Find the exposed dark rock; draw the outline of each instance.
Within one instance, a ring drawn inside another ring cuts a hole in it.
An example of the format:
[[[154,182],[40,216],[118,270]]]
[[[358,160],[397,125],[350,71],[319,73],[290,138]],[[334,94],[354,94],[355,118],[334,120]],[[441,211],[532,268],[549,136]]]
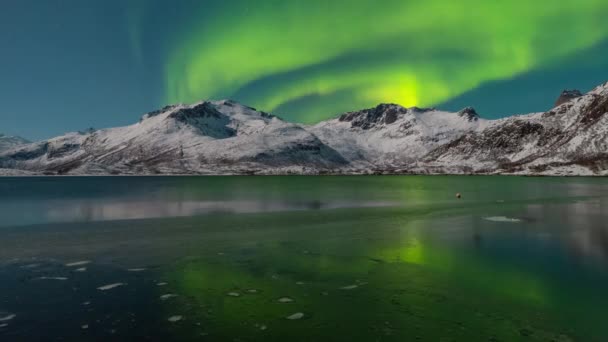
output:
[[[608,96],[604,96],[604,97],[596,95],[594,99],[589,106],[586,107],[583,111],[581,121],[581,123],[586,124],[594,123],[595,122],[608,112]]]
[[[540,137],[545,130],[544,126],[541,124],[521,120],[517,120],[495,127],[490,128],[480,133],[476,132],[466,134],[430,152],[425,159],[429,160],[433,160],[445,154],[453,154],[466,156],[475,153],[481,153],[484,158],[491,159],[497,158],[505,154],[514,153],[522,150],[524,141],[532,136],[536,137]]]
[[[394,104],[381,104],[376,107],[359,111],[346,113],[339,117],[339,121],[351,122],[352,127],[358,127],[364,129],[369,129],[378,125],[395,123],[394,122],[398,119],[400,115],[406,114],[408,110],[401,106]]]
[[[469,122],[479,120],[480,116],[479,115],[473,107],[467,107],[458,112],[458,116],[466,118]]]
[[[172,118],[180,122],[189,125],[199,130],[201,134],[217,138],[224,138],[231,137],[236,135],[236,130],[227,126],[230,122],[230,118],[217,110],[212,103],[206,101],[195,106],[178,110],[170,114],[168,118]]]
[[[555,103],[555,107],[559,106],[574,99],[582,96],[583,95],[579,90],[573,89],[575,90],[564,90],[560,95]]]
[[[206,101],[202,103],[197,105],[190,108],[185,108],[178,110],[168,116],[180,121],[186,122],[191,119],[200,118],[212,118],[219,119],[224,115],[218,111],[211,103]]]
[[[144,120],[148,118],[156,116],[160,114],[176,108],[180,105],[168,105],[158,110],[153,111],[143,115],[140,121]]]

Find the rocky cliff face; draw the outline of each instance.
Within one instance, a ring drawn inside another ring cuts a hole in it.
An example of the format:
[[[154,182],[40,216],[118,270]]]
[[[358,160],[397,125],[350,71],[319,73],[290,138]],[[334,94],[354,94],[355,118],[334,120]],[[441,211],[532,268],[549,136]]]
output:
[[[130,126],[74,133],[35,143],[15,146],[8,150],[0,150],[0,169],[38,174],[296,174],[409,173],[486,173],[601,175],[608,174],[608,84],[604,84],[580,97],[576,93],[562,94],[560,104],[547,112],[515,116],[498,120],[485,120],[472,108],[466,108],[454,114],[434,109],[406,108],[393,104],[382,104],[373,108],[343,114],[337,118],[309,126],[286,122],[277,117],[231,101],[207,101],[188,106],[174,105],[144,115],[138,123]]]

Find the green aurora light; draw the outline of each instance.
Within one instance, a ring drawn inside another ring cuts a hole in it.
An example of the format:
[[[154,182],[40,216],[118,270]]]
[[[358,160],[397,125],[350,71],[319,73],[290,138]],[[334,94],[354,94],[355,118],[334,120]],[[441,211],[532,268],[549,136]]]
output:
[[[193,102],[203,99],[232,98],[260,109],[277,113],[289,119],[310,123],[331,117],[340,112],[372,106],[382,102],[392,102],[407,106],[433,106],[473,89],[488,81],[506,79],[553,64],[599,43],[608,37],[608,27],[605,23],[608,4],[605,0],[555,1],[511,0],[507,1],[445,0],[412,1],[394,0],[372,1],[359,0],[339,1],[231,1],[207,1],[197,22],[190,22],[172,47],[166,63],[166,103]]]

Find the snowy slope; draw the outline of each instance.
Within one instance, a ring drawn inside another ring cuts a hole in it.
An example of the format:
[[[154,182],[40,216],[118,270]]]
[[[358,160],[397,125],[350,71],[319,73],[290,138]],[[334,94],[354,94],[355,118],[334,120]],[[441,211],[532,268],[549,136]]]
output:
[[[0,153],[29,143],[30,142],[25,139],[20,137],[14,136],[8,136],[1,134],[0,135]]]
[[[434,150],[425,157],[427,167],[443,168],[448,165],[456,165],[449,172],[491,172],[537,174],[605,174],[608,166],[608,82],[583,95],[573,98],[547,112],[512,117],[495,121],[482,131],[468,133],[453,141]]]
[[[161,110],[144,115],[138,123],[130,126],[106,129],[87,133],[71,133],[0,154],[0,167],[21,169],[56,174],[125,174],[192,173],[243,173],[267,169],[286,172],[293,168],[297,173],[307,167],[319,170],[332,169],[347,163],[341,156],[299,125],[286,122],[276,117],[230,101],[200,102],[192,106],[179,105],[166,107]]]
[[[41,174],[282,174],[421,173],[479,173],[608,175],[608,82],[583,95],[570,91],[558,99],[559,105],[547,112],[514,116],[498,120],[482,120],[472,107],[453,113],[433,109],[407,108],[392,104],[382,104],[373,108],[348,113],[312,126],[290,123],[279,118],[229,100],[201,102],[193,105],[173,105],[145,115],[135,125],[69,134],[44,141],[23,145],[17,144],[6,150],[0,149],[0,174],[36,173]]]
[[[468,132],[481,130],[489,124],[488,120],[480,119],[476,112],[471,107],[457,113],[451,113],[432,109],[406,108],[393,104],[382,104],[374,108],[344,114],[337,119],[322,122],[310,128],[322,141],[336,150],[348,159],[364,165],[370,165],[376,168],[383,168],[404,167],[415,162],[431,150],[456,138]]]

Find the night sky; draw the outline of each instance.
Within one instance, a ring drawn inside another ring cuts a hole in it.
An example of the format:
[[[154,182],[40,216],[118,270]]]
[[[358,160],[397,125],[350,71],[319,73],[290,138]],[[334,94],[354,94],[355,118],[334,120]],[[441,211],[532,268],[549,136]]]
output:
[[[258,1],[246,0],[98,0],[0,0],[0,133],[19,135],[32,139],[40,139],[70,131],[130,124],[142,114],[170,103],[230,98],[294,121],[309,123],[332,117],[341,112],[392,102],[407,106],[433,106],[455,111],[471,104],[486,119],[548,109],[564,88],[576,88],[586,91],[608,79],[608,1],[604,0],[495,0],[306,0]]]

